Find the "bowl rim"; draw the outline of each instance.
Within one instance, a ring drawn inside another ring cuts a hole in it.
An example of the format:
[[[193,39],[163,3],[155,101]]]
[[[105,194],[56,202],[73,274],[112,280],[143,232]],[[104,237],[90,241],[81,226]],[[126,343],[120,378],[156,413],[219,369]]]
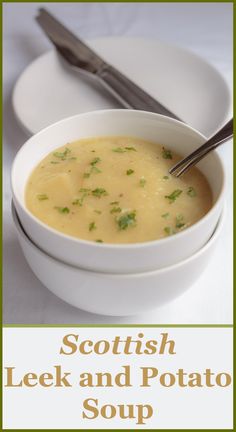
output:
[[[78,238],[61,232],[51,227],[43,222],[31,213],[18,197],[14,190],[14,179],[17,162],[20,155],[30,143],[31,140],[35,140],[38,136],[47,132],[47,130],[65,122],[74,120],[79,117],[86,117],[92,115],[98,116],[111,113],[114,114],[124,112],[129,115],[145,115],[149,117],[158,118],[167,123],[173,123],[187,129],[196,135],[206,140],[206,137],[201,133],[192,127],[178,120],[156,113],[141,110],[125,109],[108,109],[104,110],[97,110],[79,114],[62,119],[44,128],[29,138],[27,140],[19,150],[14,159],[11,171],[11,187],[14,201],[15,199],[22,211],[38,225],[43,229],[64,240],[79,245],[84,245],[88,247],[116,250],[120,249],[131,250],[138,248],[143,248],[157,245],[172,243],[181,237],[183,238],[191,232],[196,230],[210,217],[218,203],[223,199],[225,188],[225,179],[226,177],[223,163],[218,153],[214,150],[211,152],[214,156],[219,166],[219,171],[221,172],[222,182],[220,191],[217,199],[210,209],[202,218],[186,229],[177,233],[173,236],[141,242],[131,243],[100,243],[93,241]]]
[[[146,276],[150,276],[164,273],[168,271],[172,271],[181,267],[193,261],[208,250],[212,245],[218,238],[222,230],[223,225],[226,218],[226,205],[224,206],[216,225],[215,229],[209,240],[205,243],[203,247],[189,257],[181,261],[171,265],[158,269],[145,272],[125,273],[111,273],[101,272],[93,270],[84,269],[64,262],[51,256],[51,255],[44,251],[39,247],[29,238],[21,224],[20,220],[13,202],[12,200],[11,206],[12,216],[16,229],[18,233],[30,247],[36,250],[38,254],[45,258],[46,257],[49,261],[60,265],[65,269],[72,269],[77,270],[85,274],[89,273],[94,275],[112,278],[116,278],[123,279],[138,277],[145,278]]]

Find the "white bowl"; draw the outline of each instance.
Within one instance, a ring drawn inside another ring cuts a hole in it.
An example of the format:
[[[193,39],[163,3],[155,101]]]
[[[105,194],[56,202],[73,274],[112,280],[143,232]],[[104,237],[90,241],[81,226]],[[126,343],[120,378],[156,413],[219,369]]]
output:
[[[81,138],[95,136],[123,135],[134,136],[159,143],[185,156],[204,142],[205,138],[192,128],[182,123],[160,115],[147,112],[128,110],[108,110],[81,114],[61,121],[43,130],[29,139],[20,150],[16,156],[12,170],[12,184],[13,200],[21,222],[27,234],[39,247],[52,256],[69,264],[95,271],[129,273],[147,271],[171,265],[188,257],[201,248],[209,239],[215,228],[223,207],[224,173],[222,165],[217,153],[213,152],[199,163],[199,167],[207,178],[213,193],[214,204],[210,211],[197,223],[185,230],[173,236],[160,240],[131,244],[102,244],[78,239],[61,233],[51,228],[32,215],[26,208],[24,195],[27,181],[33,169],[48,153],[68,142]]]
[[[12,212],[20,244],[26,259],[33,272],[44,285],[57,296],[74,306],[93,313],[116,316],[124,316],[138,314],[157,307],[177,297],[189,288],[198,278],[206,267],[214,249],[224,221],[222,216],[211,238],[203,248],[186,260],[172,266],[151,272],[132,274],[113,274],[88,271],[68,265],[51,257],[34,245],[26,235],[21,226],[15,210],[12,205]]]

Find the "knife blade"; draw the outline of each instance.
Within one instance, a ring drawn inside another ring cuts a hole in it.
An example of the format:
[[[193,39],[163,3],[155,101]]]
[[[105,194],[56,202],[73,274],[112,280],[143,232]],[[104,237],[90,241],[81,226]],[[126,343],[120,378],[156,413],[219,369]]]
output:
[[[69,30],[60,22],[54,17],[44,8],[40,8],[36,20],[44,32],[51,41],[60,55],[74,68],[84,71],[89,75],[96,78],[124,107],[129,108],[148,111],[161,114],[182,121],[173,113],[133,82],[127,77],[112,66],[107,63],[80,39]]]

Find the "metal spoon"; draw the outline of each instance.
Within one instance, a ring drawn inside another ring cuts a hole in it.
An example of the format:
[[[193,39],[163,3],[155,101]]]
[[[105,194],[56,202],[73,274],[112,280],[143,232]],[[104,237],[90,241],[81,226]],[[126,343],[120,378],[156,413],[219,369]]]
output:
[[[177,177],[178,177],[187,171],[193,166],[195,165],[210,152],[220,145],[232,138],[233,134],[233,118],[227,124],[223,126],[220,130],[196,150],[191,153],[186,157],[174,165],[169,171],[169,173]]]

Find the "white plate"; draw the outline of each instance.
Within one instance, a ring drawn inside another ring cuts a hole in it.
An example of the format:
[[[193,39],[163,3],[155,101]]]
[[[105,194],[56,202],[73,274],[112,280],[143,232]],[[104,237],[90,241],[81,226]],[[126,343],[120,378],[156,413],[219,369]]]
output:
[[[206,136],[210,135],[222,125],[228,114],[230,107],[230,94],[226,83],[216,69],[199,57],[183,49],[152,40],[109,37],[89,41],[89,45],[94,49],[107,61],[124,73],[187,123],[198,130]],[[53,50],[41,56],[28,66],[16,83],[13,94],[13,105],[16,116],[21,125],[28,133],[32,134],[53,123],[66,117],[80,113],[98,109],[119,108],[119,104],[98,85],[73,71],[65,65]]]

